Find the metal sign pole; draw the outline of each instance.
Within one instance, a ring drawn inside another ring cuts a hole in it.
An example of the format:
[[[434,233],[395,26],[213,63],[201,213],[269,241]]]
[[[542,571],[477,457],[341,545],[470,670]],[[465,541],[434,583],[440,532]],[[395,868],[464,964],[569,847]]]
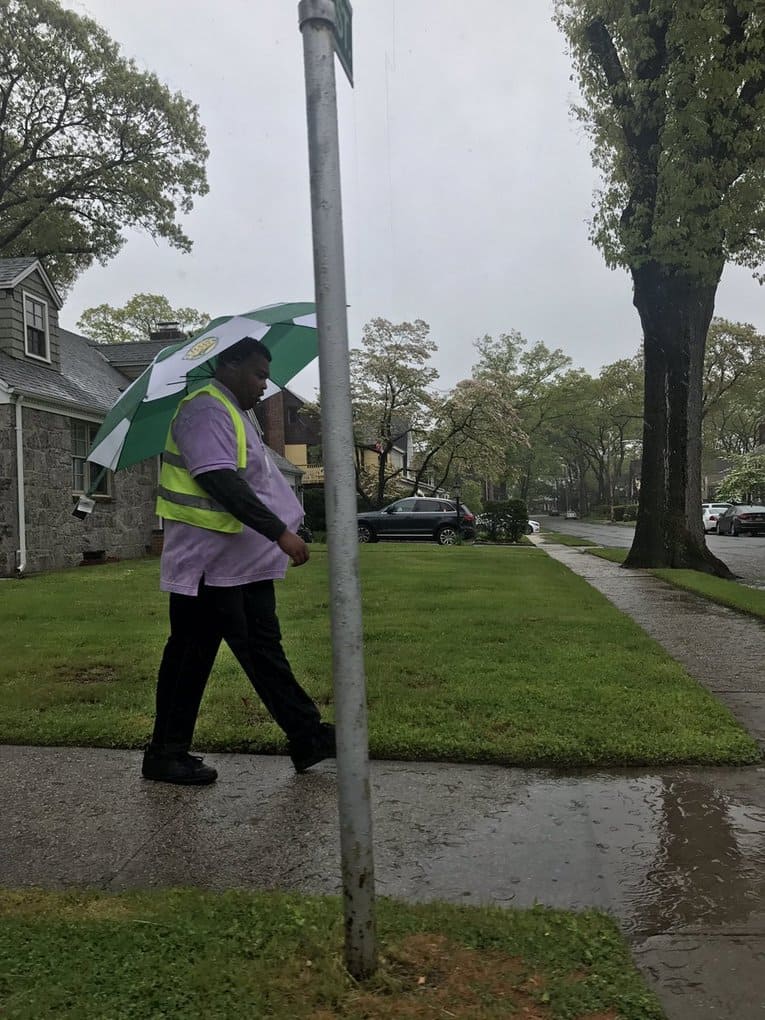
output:
[[[333,670],[337,729],[337,767],[345,925],[345,956],[347,968],[356,979],[368,976],[376,970],[377,956],[374,906],[374,876],[360,586],[359,582],[354,457],[351,405],[337,115],[334,67],[335,6],[332,0],[300,0],[298,11],[304,49],[316,299],[317,307],[326,513],[328,529]]]

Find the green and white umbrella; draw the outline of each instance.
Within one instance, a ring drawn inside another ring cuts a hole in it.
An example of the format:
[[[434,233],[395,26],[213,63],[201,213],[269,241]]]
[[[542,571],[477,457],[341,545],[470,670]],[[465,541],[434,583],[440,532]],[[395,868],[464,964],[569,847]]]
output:
[[[278,391],[318,355],[318,346],[315,307],[314,303],[279,303],[254,310],[238,316],[224,316],[213,320],[192,338],[163,349],[144,372],[128,387],[109,412],[95,438],[86,460],[116,471],[163,452],[170,422],[180,401],[186,394],[207,383],[214,374],[216,356],[246,336],[261,340],[271,352],[271,381],[264,397]]]

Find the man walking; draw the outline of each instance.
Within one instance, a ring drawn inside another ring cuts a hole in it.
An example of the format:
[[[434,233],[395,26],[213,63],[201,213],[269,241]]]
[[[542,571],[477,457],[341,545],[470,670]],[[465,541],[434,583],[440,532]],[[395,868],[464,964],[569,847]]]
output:
[[[269,378],[270,353],[263,343],[247,336],[218,356],[214,381],[183,399],[171,424],[164,452],[156,510],[165,521],[160,588],[170,593],[170,633],[159,668],[154,733],[144,755],[142,771],[144,778],[172,783],[202,785],[214,782],[218,772],[189,752],[200,704],[221,640],[227,643],[271,715],[286,734],[294,767],[299,773],[335,753],[334,726],[321,722],[318,708],[298,683],[282,648],[273,581],[284,577],[289,559],[298,567],[309,560],[308,548],[296,532],[304,514],[301,505],[272,461],[251,421],[243,414],[260,400]]]

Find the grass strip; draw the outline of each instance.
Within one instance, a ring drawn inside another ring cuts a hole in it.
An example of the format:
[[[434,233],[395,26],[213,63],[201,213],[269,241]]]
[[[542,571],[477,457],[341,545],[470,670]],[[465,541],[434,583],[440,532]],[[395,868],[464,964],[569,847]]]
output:
[[[588,551],[588,555],[593,555],[606,560],[617,563],[623,563],[627,556],[629,549],[620,547],[600,547]]]
[[[711,576],[702,572],[685,569],[657,569],[653,571],[656,576],[681,589],[701,595],[713,601],[758,618],[765,620],[765,591],[747,587],[737,582]]]
[[[576,914],[540,908],[525,911],[377,901],[380,965],[375,976],[361,983],[349,979],[342,961],[343,922],[340,900],[287,894],[235,892],[216,894],[189,889],[120,895],[0,891],[0,1007],[5,1020],[104,1020],[144,1020],[148,1017],[191,1020],[229,1020],[233,1017],[270,1017],[279,1020],[394,1020],[442,1016],[491,1020],[523,1015],[542,1020],[612,1017],[622,1020],[662,1020],[664,1013],[638,973],[614,922],[596,911]]]
[[[658,568],[651,571],[655,576],[678,588],[704,597],[717,603],[761,619],[765,619],[765,591],[751,588],[734,581],[715,577],[702,572],[688,569]],[[592,551],[592,555],[618,563],[623,562],[629,550],[624,549],[606,548]]]
[[[760,760],[756,745],[722,705],[635,624],[582,579],[536,549],[489,547],[379,544],[360,548],[371,756],[375,758],[470,762],[561,767],[682,763],[743,764]],[[144,560],[32,577],[0,586],[0,625],[5,641],[0,667],[0,743],[136,748],[146,743],[152,727],[156,669],[166,637],[166,596],[158,591],[157,561]],[[296,673],[330,719],[333,699],[326,549],[316,547],[307,566],[291,570],[278,592],[286,649]],[[213,751],[284,753],[285,742],[228,651],[221,651],[200,714],[195,745]]]
[[[550,544],[557,544],[566,546],[585,547],[593,547],[598,544],[588,539],[568,534],[556,532],[549,532],[543,530],[540,534],[543,542]]]

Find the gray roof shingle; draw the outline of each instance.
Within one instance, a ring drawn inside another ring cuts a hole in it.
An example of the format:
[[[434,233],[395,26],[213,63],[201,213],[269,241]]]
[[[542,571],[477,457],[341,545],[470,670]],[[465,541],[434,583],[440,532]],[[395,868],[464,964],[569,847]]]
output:
[[[0,353],[0,379],[22,394],[52,402],[63,402],[76,405],[83,410],[105,415],[131,382],[106,360],[103,345],[96,345],[79,335],[60,328],[61,373],[49,367]],[[301,476],[304,471],[269,447],[270,455],[278,468],[284,473]],[[160,350],[169,345],[165,342],[152,344]],[[135,344],[118,346],[144,346]]]
[[[19,258],[0,258],[0,287],[4,288],[13,286],[15,281],[21,273],[38,261],[33,257],[21,257]]]
[[[108,363],[98,351],[91,346],[85,338],[60,328],[61,373],[49,367],[0,353],[0,378],[15,390],[27,396],[40,398],[52,402],[63,402],[97,414],[105,414],[117,400],[130,381]]]
[[[167,340],[161,341],[146,341],[117,344],[97,344],[91,341],[91,346],[95,347],[109,363],[115,366],[126,365],[132,366],[143,365],[147,367],[159,352],[179,341]]]

